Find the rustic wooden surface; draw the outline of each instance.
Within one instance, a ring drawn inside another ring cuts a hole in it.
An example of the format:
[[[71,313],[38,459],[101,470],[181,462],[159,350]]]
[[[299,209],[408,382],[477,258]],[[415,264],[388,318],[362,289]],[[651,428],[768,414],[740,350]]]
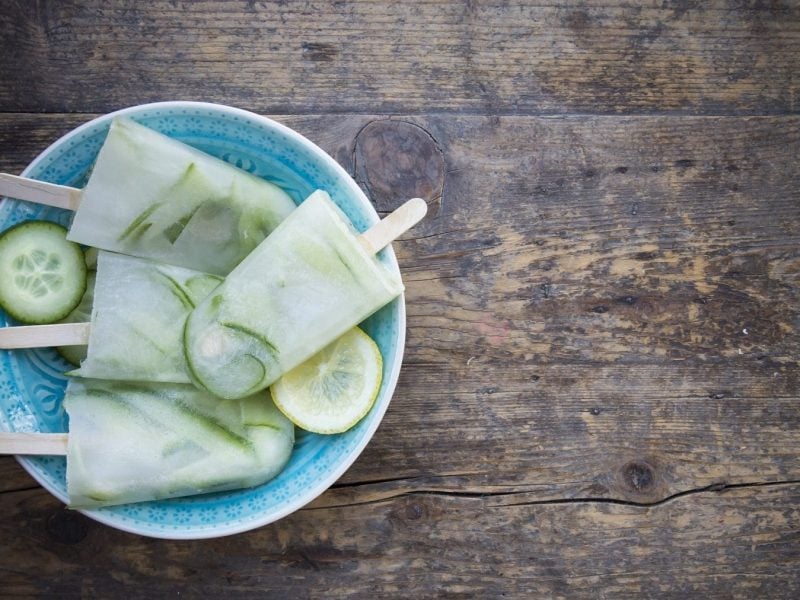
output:
[[[9,457],[0,462],[0,594],[9,596],[100,597],[230,596],[321,597],[644,597],[797,598],[800,594],[800,78],[800,8],[795,2],[613,2],[599,3],[346,2],[106,3],[5,2],[0,5],[0,171],[18,172],[48,143],[97,114],[149,100],[210,99],[272,116],[316,141],[349,170],[383,213],[414,194],[430,201],[430,217],[395,245],[407,285],[408,343],[400,384],[386,417],[364,454],[334,487],[308,507],[274,524],[234,537],[198,542],[168,542],[122,533],[65,510]]]

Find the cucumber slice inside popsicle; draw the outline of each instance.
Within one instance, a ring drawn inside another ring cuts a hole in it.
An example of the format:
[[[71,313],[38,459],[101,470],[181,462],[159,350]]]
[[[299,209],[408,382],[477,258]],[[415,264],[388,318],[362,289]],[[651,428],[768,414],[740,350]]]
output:
[[[94,289],[96,277],[96,271],[90,270],[87,276],[87,283],[86,290],[82,299],[76,308],[71,311],[65,318],[59,321],[61,323],[86,323],[91,322],[91,316],[94,297]],[[86,358],[87,352],[87,345],[78,345],[62,346],[56,347],[57,352],[70,363],[78,368],[81,362]]]

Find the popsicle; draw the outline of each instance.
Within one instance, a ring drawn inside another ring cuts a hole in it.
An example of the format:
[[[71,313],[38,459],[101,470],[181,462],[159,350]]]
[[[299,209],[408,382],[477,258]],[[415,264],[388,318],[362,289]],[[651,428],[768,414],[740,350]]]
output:
[[[115,380],[190,383],[182,346],[184,323],[190,311],[223,281],[220,277],[181,267],[156,263],[149,260],[103,251],[98,253],[90,322],[0,328],[0,348],[29,348],[43,346],[75,346],[89,344],[79,367],[68,375]]]
[[[91,325],[86,356],[78,369],[69,375],[105,379],[186,383],[190,383],[182,348],[182,338],[185,319],[193,308],[222,282],[220,277],[185,268],[155,263],[148,260],[102,251],[98,257]]]
[[[294,426],[274,405],[268,395],[263,393],[236,400],[221,400],[188,384],[129,383],[74,379],[67,386],[64,404],[69,420],[69,434],[0,434],[0,450],[4,453],[44,454],[67,454],[66,480],[70,507],[91,508],[249,487],[262,484],[279,473],[289,459],[294,443]]]
[[[347,218],[324,191],[317,191],[306,199],[266,240],[231,272],[223,283],[193,310],[186,321],[184,347],[192,382],[223,399],[243,397],[263,389],[402,293],[404,288],[399,275],[387,269],[374,254],[398,234],[389,232],[393,217],[399,220],[411,216],[402,231],[425,215],[426,203],[418,198],[409,202],[365,234],[359,236]]]
[[[98,155],[87,184],[83,190],[40,182],[6,174],[0,174],[0,193],[15,198],[76,210],[67,239],[83,244],[224,276],[264,239],[296,207],[290,196],[277,186],[196,149],[126,118],[118,117],[112,121],[108,135]]]
[[[0,328],[0,348],[8,349],[89,343],[88,356],[72,375],[116,380],[190,382],[222,398],[241,398],[263,389],[403,292],[400,276],[388,270],[374,254],[423,217],[427,208],[424,199],[412,199],[360,236],[324,191],[315,192],[220,284],[217,276],[102,251],[99,257],[92,322]]]

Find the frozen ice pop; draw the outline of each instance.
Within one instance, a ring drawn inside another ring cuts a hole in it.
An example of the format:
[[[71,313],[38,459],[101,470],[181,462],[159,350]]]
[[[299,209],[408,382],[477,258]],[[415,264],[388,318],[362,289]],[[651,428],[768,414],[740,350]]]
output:
[[[271,479],[281,471],[290,457],[294,442],[294,427],[264,393],[237,400],[222,400],[186,384],[142,384],[74,379],[68,384],[64,401],[69,420],[69,434],[0,433],[0,449],[3,453],[67,455],[66,481],[70,507],[91,508],[241,488],[259,485]]]
[[[184,323],[190,311],[223,281],[221,277],[181,267],[161,264],[144,259],[103,251],[98,253],[91,311],[91,321],[0,328],[0,349],[29,348],[55,346],[87,346],[80,368],[68,374],[103,379],[190,383],[183,351],[183,333]]]
[[[220,277],[185,268],[155,263],[148,260],[102,251],[98,256],[91,324],[86,357],[79,368],[69,374],[101,379],[190,383],[182,348],[182,339],[184,323],[190,311],[223,281]]]
[[[113,120],[107,137],[98,155],[86,187],[82,190],[38,182],[0,173],[0,192],[13,197],[77,210],[68,237],[72,241],[91,246],[221,275],[225,275],[264,239],[296,207],[290,197],[277,186],[198,150],[128,119],[118,117]]]
[[[374,256],[375,248],[368,250],[347,218],[323,191],[317,191],[306,199],[281,225],[228,275],[225,281],[193,310],[186,322],[184,346],[191,377],[195,384],[222,398],[239,398],[263,389],[402,293],[403,286],[399,275],[390,271]]]
[[[87,359],[70,375],[128,381],[192,382],[220,397],[239,398],[261,390],[400,294],[403,288],[399,275],[391,272],[373,255],[425,215],[426,201],[417,198],[410,201],[359,236],[325,192],[315,192],[221,284],[218,277],[192,270],[100,251],[91,323],[68,323],[0,328],[0,349],[89,344]]]

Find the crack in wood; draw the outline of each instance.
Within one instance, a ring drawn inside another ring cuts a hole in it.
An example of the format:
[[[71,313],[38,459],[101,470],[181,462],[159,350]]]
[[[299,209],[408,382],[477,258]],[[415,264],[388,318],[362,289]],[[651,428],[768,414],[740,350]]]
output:
[[[771,482],[747,482],[735,484],[729,484],[722,482],[712,484],[708,486],[677,492],[658,500],[648,502],[644,501],[636,501],[613,498],[607,498],[597,497],[556,499],[505,504],[497,506],[553,505],[558,504],[587,503],[601,503],[648,508],[660,506],[689,495],[713,492],[718,493],[734,489],[762,487],[772,487],[794,485],[800,484],[800,480],[786,480]]]
[[[10,494],[30,491],[38,489],[43,490],[42,486],[38,485],[30,485],[30,486],[1,490],[0,491],[0,496]]]
[[[684,497],[696,494],[717,493],[738,489],[800,485],[800,479],[768,482],[754,482],[732,483],[718,482],[707,486],[680,491],[655,501],[637,501],[614,498],[594,497],[572,498],[557,498],[489,505],[486,508],[498,508],[542,505],[543,506],[566,504],[608,504],[646,508],[658,507]],[[303,511],[314,511],[377,504],[404,497],[423,496],[433,496],[474,499],[489,499],[495,497],[508,497],[531,493],[527,491],[494,492],[490,491],[479,492],[436,490],[409,490],[394,494],[387,495],[377,499],[357,502],[304,507]],[[341,484],[332,489],[354,489],[374,483],[393,483],[405,480],[401,478],[367,483]],[[419,478],[413,478],[406,481],[412,481]]]

